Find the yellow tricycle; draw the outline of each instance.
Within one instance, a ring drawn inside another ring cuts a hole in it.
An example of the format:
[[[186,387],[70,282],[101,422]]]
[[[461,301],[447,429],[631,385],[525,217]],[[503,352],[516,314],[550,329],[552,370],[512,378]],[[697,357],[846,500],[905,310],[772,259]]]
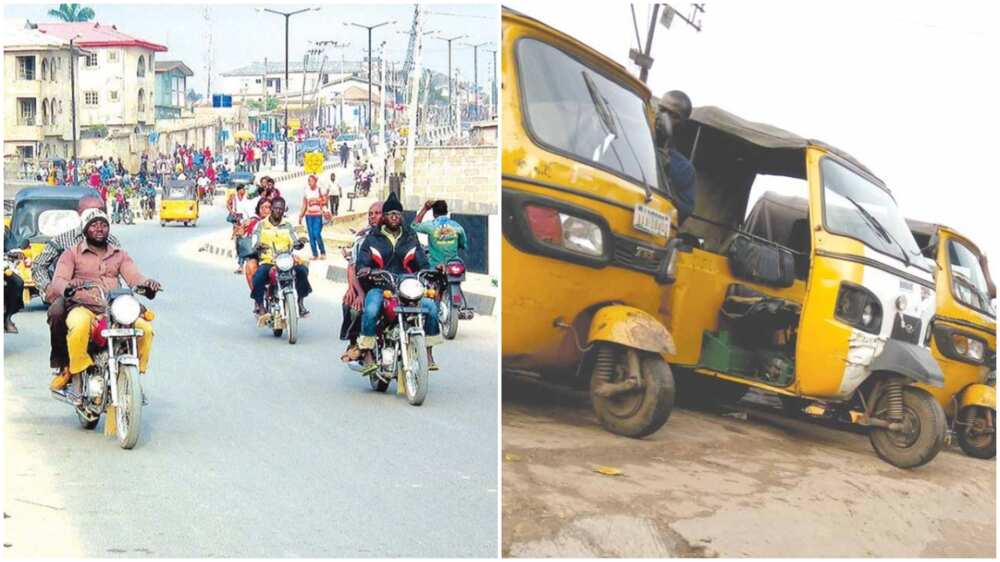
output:
[[[650,92],[622,66],[576,40],[524,15],[504,8],[502,16],[503,35],[502,256],[504,267],[502,292],[502,359],[505,373],[526,373],[580,388],[588,388],[594,412],[605,429],[623,436],[642,437],[657,431],[669,418],[674,400],[674,381],[664,355],[674,351],[671,335],[658,317],[663,310],[664,287],[671,282],[675,252],[670,242],[676,211],[665,183],[661,181],[654,144]]]
[[[196,185],[193,180],[165,180],[159,213],[161,227],[165,227],[168,222],[178,222],[188,226],[195,225],[199,216],[199,205]]]
[[[736,400],[751,387],[779,395],[788,406],[813,416],[838,418],[867,427],[872,446],[881,458],[898,467],[916,467],[933,460],[944,444],[946,429],[944,411],[927,388],[942,388],[945,377],[926,346],[936,301],[932,265],[924,258],[886,185],[854,157],[829,145],[767,125],[751,122],[716,107],[695,108],[689,121],[675,133],[677,146],[698,171],[694,214],[683,223],[675,283],[667,288],[665,320],[677,346],[668,358],[679,378],[679,392],[703,393]],[[806,198],[806,207],[770,214],[760,208],[768,190]],[[758,200],[747,214],[755,195]]]
[[[996,312],[991,301],[996,298],[996,288],[991,278],[985,257],[970,239],[945,226],[909,220],[909,226],[925,255],[936,262],[936,312],[932,322],[931,352],[946,376],[943,388],[925,387],[942,406],[949,420],[949,428],[963,451],[972,457],[990,459],[996,456],[995,370],[996,366]]]

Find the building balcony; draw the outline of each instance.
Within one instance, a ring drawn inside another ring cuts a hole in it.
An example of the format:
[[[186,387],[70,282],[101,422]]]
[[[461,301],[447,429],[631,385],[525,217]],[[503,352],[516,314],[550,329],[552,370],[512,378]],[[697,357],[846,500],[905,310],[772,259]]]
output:
[[[16,124],[6,129],[4,137],[5,141],[29,142],[36,142],[41,141],[45,138],[44,128],[39,125]]]

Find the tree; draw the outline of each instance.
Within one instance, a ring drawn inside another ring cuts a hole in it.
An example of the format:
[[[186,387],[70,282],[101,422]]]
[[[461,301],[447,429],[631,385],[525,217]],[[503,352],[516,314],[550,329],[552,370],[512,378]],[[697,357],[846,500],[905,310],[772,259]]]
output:
[[[186,95],[186,99],[189,104],[194,104],[200,101],[204,97],[193,89],[189,89]]]
[[[279,101],[277,97],[271,96],[266,97],[266,105],[258,100],[250,100],[247,104],[248,108],[258,111],[268,112],[273,111],[279,106]]]
[[[95,13],[93,9],[89,7],[83,7],[78,3],[66,4],[64,3],[59,5],[59,9],[50,9],[48,15],[62,20],[68,22],[85,22],[94,19]]]

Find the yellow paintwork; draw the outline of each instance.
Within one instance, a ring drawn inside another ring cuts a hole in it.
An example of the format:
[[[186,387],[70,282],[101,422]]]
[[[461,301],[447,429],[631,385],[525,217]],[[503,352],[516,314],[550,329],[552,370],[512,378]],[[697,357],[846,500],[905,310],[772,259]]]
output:
[[[588,342],[605,341],[659,354],[675,352],[675,346],[670,334],[666,329],[654,316],[634,307],[619,305],[611,305],[598,310],[591,322]]]
[[[977,383],[969,386],[962,393],[959,403],[959,411],[969,406],[981,406],[989,408],[995,411],[995,387]]]
[[[195,199],[188,200],[162,200],[160,205],[159,218],[161,222],[178,221],[197,221],[199,214],[199,205]]]
[[[797,279],[790,288],[776,288],[752,283],[732,276],[727,257],[698,249],[679,254],[677,281],[666,290],[667,326],[677,345],[677,353],[668,356],[669,363],[692,367],[700,362],[704,331],[718,331],[718,316],[728,287],[734,283],[740,283],[764,294],[785,299],[803,305],[798,331],[794,381],[787,387],[773,386],[763,382],[700,368],[696,372],[780,394],[825,400],[837,400],[843,378],[852,328],[834,318],[833,313],[841,282],[862,283],[864,265],[815,255],[820,250],[864,257],[864,245],[859,241],[825,231],[822,226],[822,189],[819,166],[822,157],[837,158],[824,149],[811,145],[805,151],[809,200],[810,230],[812,237],[811,271],[807,283]]]
[[[658,318],[663,312],[663,287],[651,275],[610,265],[597,269],[562,260],[525,253],[515,248],[504,236],[502,243],[502,258],[504,265],[502,309],[502,349],[505,368],[531,370],[553,367],[575,367],[582,356],[576,338],[589,333],[593,314],[610,305],[624,305]],[[589,165],[543,149],[534,143],[525,131],[513,51],[515,42],[522,37],[532,37],[571,53],[579,60],[637,91],[646,100],[650,123],[652,118],[648,89],[621,66],[572,38],[540,23],[505,10],[503,14],[502,75],[501,101],[503,120],[502,160],[503,190],[538,195],[586,209],[605,218],[613,232],[647,244],[664,247],[669,238],[649,235],[632,228],[633,206],[643,203],[671,217],[671,224],[676,224],[676,210],[665,197],[654,194],[652,201],[645,203],[645,191],[641,186]],[[641,323],[611,308],[605,317],[631,325]],[[525,180],[539,181],[578,191],[582,195],[551,189]],[[556,321],[572,325],[574,330],[556,327]],[[616,331],[619,327],[610,325],[600,333]]]
[[[996,351],[996,320],[963,304],[955,299],[951,286],[951,268],[948,252],[948,241],[955,240],[960,242],[976,253],[980,253],[979,249],[972,241],[949,228],[938,225],[938,244],[936,258],[939,267],[936,272],[936,322],[960,330],[974,333],[981,338],[986,340],[988,351]],[[945,357],[938,349],[936,339],[931,337],[931,354],[939,364],[945,375],[945,385],[941,388],[935,388],[924,385],[919,386],[934,396],[950,419],[955,415],[955,400],[963,402],[970,386],[985,381],[990,368],[983,365],[976,365]],[[972,329],[968,326],[947,321],[941,318],[950,318],[964,321],[979,327],[979,329]]]

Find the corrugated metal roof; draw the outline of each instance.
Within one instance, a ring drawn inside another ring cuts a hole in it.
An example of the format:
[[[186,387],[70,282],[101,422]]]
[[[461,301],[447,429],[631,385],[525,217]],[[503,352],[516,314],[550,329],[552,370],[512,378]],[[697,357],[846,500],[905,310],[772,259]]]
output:
[[[128,35],[117,30],[114,25],[103,25],[97,22],[65,22],[61,23],[37,23],[38,30],[48,34],[68,40],[80,34],[80,38],[75,43],[85,48],[118,46],[125,47],[139,47],[158,52],[167,51],[167,47]]]
[[[155,72],[167,72],[176,69],[180,69],[185,76],[193,76],[193,72],[186,64],[181,61],[161,61],[157,60],[155,63]]]
[[[68,41],[56,36],[48,35],[37,30],[32,27],[28,20],[23,19],[4,19],[4,30],[3,45],[5,48],[24,47],[58,47],[68,45]]]

